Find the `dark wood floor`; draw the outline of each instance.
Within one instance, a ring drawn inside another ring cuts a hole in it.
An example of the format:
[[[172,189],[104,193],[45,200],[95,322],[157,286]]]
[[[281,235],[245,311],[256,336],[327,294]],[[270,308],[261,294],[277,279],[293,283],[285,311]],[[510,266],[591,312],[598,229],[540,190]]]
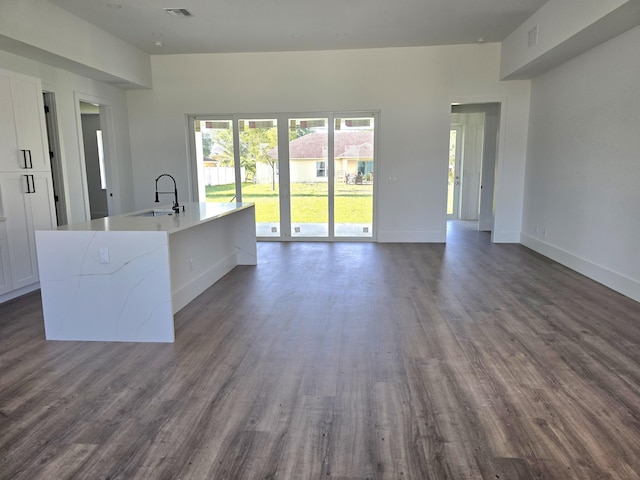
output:
[[[35,293],[0,306],[0,478],[5,479],[441,479],[639,479],[640,475],[640,305],[518,245],[491,245],[488,234],[477,232],[455,223],[447,244],[372,244],[260,243],[258,267],[239,267],[176,315],[176,344],[44,342],[39,296]]]

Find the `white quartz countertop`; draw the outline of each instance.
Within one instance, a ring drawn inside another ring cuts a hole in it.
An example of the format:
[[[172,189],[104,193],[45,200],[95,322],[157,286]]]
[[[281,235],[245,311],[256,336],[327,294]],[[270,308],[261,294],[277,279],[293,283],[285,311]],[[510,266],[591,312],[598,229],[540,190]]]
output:
[[[254,206],[254,203],[239,202],[229,203],[199,202],[201,203],[186,203],[180,206],[180,212],[155,216],[150,212],[157,211],[166,212],[171,210],[171,205],[165,205],[127,214],[102,218],[91,221],[56,227],[60,231],[165,231],[171,233],[190,228],[197,225],[217,219]]]

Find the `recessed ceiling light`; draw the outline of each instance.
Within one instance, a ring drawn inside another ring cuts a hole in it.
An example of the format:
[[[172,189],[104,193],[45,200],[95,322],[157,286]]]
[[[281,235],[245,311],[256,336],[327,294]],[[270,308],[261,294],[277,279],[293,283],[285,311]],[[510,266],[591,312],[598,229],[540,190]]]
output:
[[[163,42],[158,40],[159,41],[155,41],[155,46],[158,47],[163,47]]]
[[[192,16],[190,12],[186,9],[184,8],[164,8],[165,12],[172,16],[177,17],[187,17]]]

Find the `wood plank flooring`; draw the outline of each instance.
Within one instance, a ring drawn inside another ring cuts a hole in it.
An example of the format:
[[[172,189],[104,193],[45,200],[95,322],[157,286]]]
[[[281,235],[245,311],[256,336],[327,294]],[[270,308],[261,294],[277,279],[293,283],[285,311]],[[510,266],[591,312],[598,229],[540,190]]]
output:
[[[238,267],[176,315],[176,344],[45,342],[39,295],[34,293],[0,306],[0,479],[454,479],[640,479],[640,305],[518,245],[491,245],[488,234],[475,232],[462,222],[453,224],[447,244],[261,243],[258,267]]]

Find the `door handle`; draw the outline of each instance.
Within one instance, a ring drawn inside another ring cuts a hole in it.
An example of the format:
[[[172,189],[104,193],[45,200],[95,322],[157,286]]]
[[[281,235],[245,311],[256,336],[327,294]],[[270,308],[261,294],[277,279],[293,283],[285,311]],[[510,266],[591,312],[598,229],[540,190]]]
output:
[[[26,180],[27,187],[27,191],[24,193],[31,194],[36,192],[35,185],[34,176],[32,175],[24,175],[24,176]]]
[[[23,158],[23,168],[26,169],[32,169],[33,167],[31,151],[29,150],[24,149],[22,150],[21,150]],[[28,156],[28,161],[27,159]]]

